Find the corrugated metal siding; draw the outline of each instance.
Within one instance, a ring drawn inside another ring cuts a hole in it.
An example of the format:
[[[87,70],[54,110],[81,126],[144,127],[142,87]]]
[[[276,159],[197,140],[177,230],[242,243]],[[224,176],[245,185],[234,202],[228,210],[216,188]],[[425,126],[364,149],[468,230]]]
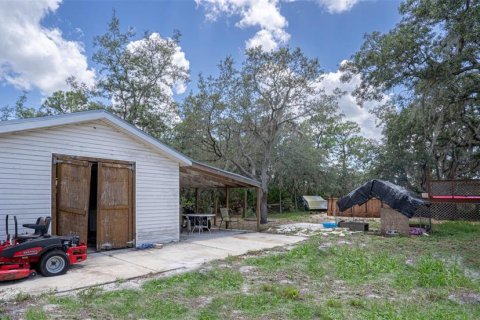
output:
[[[0,234],[5,236],[5,228],[3,219],[5,214],[17,215],[20,227],[24,223],[33,223],[37,217],[51,215],[51,169],[52,153],[136,162],[136,229],[137,243],[179,241],[179,165],[148,146],[101,121],[92,122],[0,135]],[[10,225],[10,229],[13,234],[13,220]]]

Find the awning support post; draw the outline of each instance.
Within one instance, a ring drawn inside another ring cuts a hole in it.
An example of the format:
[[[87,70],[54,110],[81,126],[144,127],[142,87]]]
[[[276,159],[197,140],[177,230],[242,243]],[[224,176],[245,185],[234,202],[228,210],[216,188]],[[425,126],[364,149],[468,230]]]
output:
[[[260,209],[261,211],[261,201],[262,193],[261,188],[257,188],[256,191],[256,210],[257,228],[257,232],[261,231],[260,230],[260,218],[261,214]]]
[[[214,219],[214,224],[216,227],[217,223],[218,207],[218,197],[217,192],[214,192],[214,211],[213,213],[215,214]]]
[[[230,209],[230,192],[229,187],[226,187],[226,208],[229,209]]]
[[[245,189],[244,192],[244,202],[243,217],[245,220],[246,216],[248,201],[248,189]]]
[[[195,188],[195,213],[198,213],[199,211],[199,189],[197,188]]]

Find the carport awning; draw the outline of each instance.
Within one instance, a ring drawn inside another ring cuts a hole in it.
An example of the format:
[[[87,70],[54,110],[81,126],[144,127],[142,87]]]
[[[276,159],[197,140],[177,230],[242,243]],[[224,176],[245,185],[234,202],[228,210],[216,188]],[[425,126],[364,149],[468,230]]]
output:
[[[248,178],[241,175],[207,165],[192,160],[192,165],[183,167],[180,168],[180,187],[183,188],[260,188],[261,186],[259,182],[253,179]]]

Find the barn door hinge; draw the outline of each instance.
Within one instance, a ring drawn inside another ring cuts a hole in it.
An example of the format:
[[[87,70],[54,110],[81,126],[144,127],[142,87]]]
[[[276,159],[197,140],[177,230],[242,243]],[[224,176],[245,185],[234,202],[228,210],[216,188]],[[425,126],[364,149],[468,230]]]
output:
[[[53,164],[65,163],[64,162],[64,161],[59,159],[54,158],[53,160]]]

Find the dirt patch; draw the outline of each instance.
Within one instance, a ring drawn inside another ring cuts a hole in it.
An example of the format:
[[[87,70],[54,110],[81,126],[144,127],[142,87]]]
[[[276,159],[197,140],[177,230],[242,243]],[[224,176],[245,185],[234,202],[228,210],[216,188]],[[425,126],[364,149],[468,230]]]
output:
[[[293,215],[289,217],[284,217],[280,215],[276,214],[270,214],[268,218],[268,223],[260,225],[260,230],[274,233],[275,227],[282,225],[295,223],[299,222],[308,223],[318,224],[319,222],[323,222],[331,220],[333,218],[328,216],[324,213],[317,213],[307,214],[307,216],[305,212],[298,212],[298,215],[301,216],[301,222]],[[247,220],[242,220],[236,224],[235,223],[235,228],[242,230],[249,230],[256,231],[256,227],[257,227],[255,219],[249,219]]]
[[[253,266],[249,266],[247,265],[245,266],[241,266],[239,269],[239,270],[242,274],[254,272],[256,269],[257,268]]]
[[[288,224],[276,226],[269,229],[266,231],[275,233],[302,236],[309,236],[317,234],[325,229],[322,224],[306,223],[295,223],[291,224]]]
[[[453,301],[462,304],[480,304],[480,294],[475,293],[471,292],[460,292],[462,293],[457,293],[449,295],[448,298]]]

